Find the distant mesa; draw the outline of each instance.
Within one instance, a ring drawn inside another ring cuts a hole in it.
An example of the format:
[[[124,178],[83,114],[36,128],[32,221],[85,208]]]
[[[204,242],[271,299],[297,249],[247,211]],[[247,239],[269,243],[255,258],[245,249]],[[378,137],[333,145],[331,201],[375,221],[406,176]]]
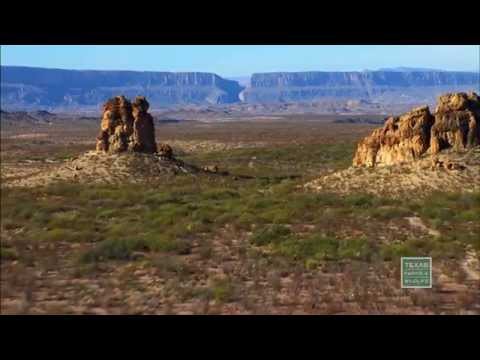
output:
[[[436,97],[445,92],[454,92],[479,91],[479,74],[475,72],[462,72],[408,69],[386,69],[382,71],[325,72],[321,71],[303,72],[281,72],[252,74],[251,85],[242,93],[245,103],[262,103],[287,102],[314,101],[322,99],[339,99],[356,100],[360,99],[388,104],[404,103],[433,102]]]
[[[34,111],[30,112],[24,111],[8,111],[0,110],[0,120],[3,124],[3,122],[15,124],[23,123],[32,124],[37,124],[46,123],[48,124],[57,119],[57,116],[47,111]]]
[[[239,102],[238,95],[243,89],[238,82],[225,79],[213,73],[191,72],[174,73],[170,72],[75,70],[52,69],[17,66],[1,66],[1,99],[2,109],[16,110],[35,109],[59,109],[63,110],[90,109],[97,109],[105,100],[121,93],[131,98],[141,94],[148,96],[151,107],[161,107],[179,104],[225,104]]]
[[[98,110],[107,99],[119,94],[132,98],[141,94],[148,98],[152,111],[164,107],[172,108],[178,106],[219,106],[244,103],[249,104],[270,104],[279,106],[283,104],[302,103],[306,104],[341,101],[347,105],[347,110],[356,111],[364,107],[378,110],[378,105],[386,105],[389,109],[391,104],[406,104],[407,108],[422,103],[432,104],[440,94],[448,92],[460,92],[479,91],[479,72],[446,71],[426,69],[396,68],[377,71],[350,71],[340,72],[324,71],[257,73],[250,77],[227,79],[213,73],[193,72],[171,73],[173,72],[76,70],[51,69],[16,66],[1,66],[1,105],[3,110],[13,111],[24,110],[30,111],[42,109],[57,112],[87,110]],[[324,108],[327,113],[340,108],[336,106]]]
[[[387,119],[384,126],[373,131],[373,133],[362,140],[358,145],[353,161],[353,166],[365,166],[370,167],[399,164],[416,160],[427,153],[434,155],[445,149],[451,149],[455,151],[459,151],[474,147],[480,144],[480,100],[478,94],[473,93],[449,93],[439,97],[435,113],[431,114],[428,106],[419,107],[397,117],[391,117]]]
[[[427,68],[415,67],[395,67],[391,68],[379,68],[378,71],[383,71],[402,72],[446,72],[446,70],[438,69]]]

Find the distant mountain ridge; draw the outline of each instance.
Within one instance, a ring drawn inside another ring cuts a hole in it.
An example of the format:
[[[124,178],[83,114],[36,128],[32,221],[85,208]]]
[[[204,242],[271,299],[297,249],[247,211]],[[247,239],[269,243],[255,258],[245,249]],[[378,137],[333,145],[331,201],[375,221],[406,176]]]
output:
[[[376,70],[379,71],[384,71],[403,72],[447,72],[447,70],[437,69],[428,68],[406,67],[394,67],[392,68],[380,68]]]
[[[396,104],[433,104],[437,96],[445,92],[474,91],[480,92],[480,81],[478,72],[465,72],[401,67],[374,71],[347,71],[339,72],[323,71],[256,73],[249,78],[245,76],[232,79],[227,79],[213,73],[195,72],[157,72],[48,69],[18,66],[1,66],[1,106],[3,110],[15,111],[20,110],[43,110],[56,111],[99,110],[101,105],[110,97],[121,94],[131,98],[140,95],[146,96],[153,109],[192,105],[219,105],[240,103],[257,104],[312,103],[320,101],[347,102],[363,101],[378,109],[377,103],[388,106]]]
[[[98,107],[107,99],[118,94],[122,94],[128,97],[143,95],[147,97],[152,107],[180,104],[224,104],[237,102],[239,93],[243,88],[235,81],[228,80],[212,73],[190,72],[181,73],[161,72],[78,70],[49,69],[29,67],[1,66],[1,100],[2,108],[75,108]]]
[[[427,71],[379,71],[347,72],[282,72],[253,74],[251,80],[251,87],[242,92],[246,102],[253,103],[310,101],[329,98],[336,99],[362,99],[375,102],[398,102],[421,101],[430,102],[441,93],[457,91],[479,91],[479,74],[475,72],[436,71],[431,70]]]

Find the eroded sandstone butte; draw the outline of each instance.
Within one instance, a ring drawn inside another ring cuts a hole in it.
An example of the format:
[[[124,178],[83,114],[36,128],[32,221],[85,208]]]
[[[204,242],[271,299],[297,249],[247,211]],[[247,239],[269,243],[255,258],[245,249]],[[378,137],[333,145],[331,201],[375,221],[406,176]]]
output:
[[[436,109],[435,122],[431,130],[431,140],[430,144],[432,154],[437,153],[443,149],[451,147],[457,150],[462,150],[466,148],[475,146],[480,144],[480,99],[478,95],[474,93],[467,94],[463,93],[455,93],[441,96]]]
[[[155,132],[153,118],[148,112],[149,104],[145,97],[141,96],[135,98],[133,104],[123,96],[118,96],[108,100],[103,107],[103,114],[101,122],[101,129],[97,139],[96,150],[111,153],[117,153],[127,151],[147,153],[153,153],[157,152],[157,148],[155,140]]]
[[[153,118],[148,112],[149,104],[144,96],[137,96],[132,105],[133,110],[132,114],[134,119],[133,126],[133,133],[132,150],[136,152],[153,153],[157,151],[157,146],[155,140],[155,132]]]
[[[426,153],[436,154],[444,149],[451,148],[458,151],[480,145],[480,99],[476,93],[449,93],[439,97],[435,113],[431,114],[427,106],[417,108],[400,116],[388,118],[382,128],[375,129],[373,133],[359,142],[353,161],[353,166],[364,166],[371,167],[403,163],[416,160]]]

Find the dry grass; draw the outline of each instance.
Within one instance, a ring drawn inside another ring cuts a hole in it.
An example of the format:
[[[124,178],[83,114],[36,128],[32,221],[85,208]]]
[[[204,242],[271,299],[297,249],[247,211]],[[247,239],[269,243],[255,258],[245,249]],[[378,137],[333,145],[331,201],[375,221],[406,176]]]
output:
[[[480,198],[478,194],[437,194],[421,199],[412,198],[392,199],[359,192],[344,196],[328,192],[310,193],[299,186],[319,175],[349,166],[355,143],[369,127],[299,120],[293,121],[219,124],[169,125],[158,127],[158,139],[174,138],[191,143],[212,142],[231,144],[263,142],[261,147],[228,147],[192,153],[190,148],[176,149],[181,159],[197,165],[218,164],[235,176],[189,176],[163,177],[150,184],[85,185],[70,183],[24,189],[2,188],[1,219],[2,312],[9,313],[203,313],[439,313],[478,312],[480,306],[474,284],[459,276],[444,281],[440,275],[449,273],[463,257],[466,247],[478,250]],[[46,169],[58,165],[44,160],[77,155],[91,146],[81,142],[93,135],[94,126],[76,130],[54,128],[46,144],[26,139],[2,141],[2,157],[8,165],[23,168],[40,164]],[[403,255],[432,255],[438,273],[436,286],[429,294],[400,290],[399,257]],[[408,224],[407,216],[419,216],[428,227],[437,229],[442,235],[438,238]],[[18,162],[35,156],[39,164]],[[455,292],[442,292],[445,286],[456,286]]]

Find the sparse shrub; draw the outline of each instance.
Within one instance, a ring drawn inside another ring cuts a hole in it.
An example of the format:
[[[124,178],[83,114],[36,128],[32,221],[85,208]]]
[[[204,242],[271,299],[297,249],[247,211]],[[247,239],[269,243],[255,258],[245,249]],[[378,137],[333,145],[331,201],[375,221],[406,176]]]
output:
[[[315,195],[313,198],[316,204],[320,205],[321,206],[334,206],[338,204],[339,202],[339,196],[335,194],[331,193],[322,193]]]
[[[157,251],[170,252],[174,252],[178,254],[188,254],[191,249],[191,244],[189,240],[177,237],[171,233],[161,233],[163,234],[150,233],[146,234],[142,237],[145,248],[145,250]]]
[[[208,241],[204,241],[200,246],[199,250],[199,254],[201,258],[206,260],[212,258],[214,252],[211,243]]]
[[[181,255],[190,253],[191,248],[191,244],[187,239],[176,238],[172,235],[167,233],[163,234],[147,233],[146,234],[130,235],[126,237],[109,238],[98,243],[94,248],[83,255],[81,260],[88,262],[106,260],[129,260],[134,252],[138,251],[169,252],[173,252]]]
[[[72,211],[57,212],[52,214],[48,223],[50,227],[71,228],[73,227],[81,221],[79,218],[79,212],[75,210],[70,210]]]
[[[216,218],[216,222],[219,224],[226,224],[231,223],[238,219],[238,215],[230,212],[227,212],[223,214]]]
[[[439,229],[443,224],[443,221],[440,219],[431,219],[430,221],[430,225],[435,229]]]
[[[81,187],[81,185],[63,182],[58,182],[60,183],[55,183],[48,186],[45,190],[48,195],[67,197],[77,196]]]
[[[221,200],[235,198],[237,198],[241,195],[236,191],[235,191],[227,189],[211,189],[213,190],[208,190],[201,194],[204,199],[211,200]]]
[[[234,286],[232,280],[228,278],[222,279],[215,279],[211,288],[213,298],[218,302],[221,303],[229,302],[233,301],[234,297]]]
[[[476,209],[466,210],[456,214],[455,217],[457,220],[464,221],[480,221],[480,208]]]
[[[315,234],[303,239],[295,238],[290,238],[278,245],[278,249],[279,253],[293,259],[301,260],[305,260],[309,258],[313,258],[319,260],[326,260],[335,259],[337,256],[337,252],[339,244],[337,239],[332,238],[317,234]]]
[[[80,261],[87,263],[105,260],[129,260],[135,251],[148,250],[148,246],[145,241],[138,239],[107,239],[98,244],[91,250],[83,254]]]
[[[268,222],[272,223],[279,224],[291,223],[294,217],[293,218],[292,212],[289,208],[285,207],[275,207],[268,210],[266,209],[260,212],[259,216],[264,222]]]
[[[115,208],[111,209],[112,208],[109,208],[105,209],[98,209],[97,213],[96,214],[96,218],[99,219],[104,220],[108,220],[113,218],[118,217],[122,215],[122,211],[119,209]]]
[[[189,233],[195,234],[202,233],[207,233],[212,231],[212,226],[209,224],[203,223],[199,221],[192,221],[194,222],[189,222],[185,224],[185,230]]]
[[[191,243],[189,240],[185,239],[176,239],[175,244],[173,251],[178,254],[181,255],[187,255],[191,253],[191,247],[192,249]]]
[[[313,270],[317,268],[320,264],[319,260],[311,258],[310,258],[305,261],[305,266],[307,270]]]
[[[404,243],[399,244],[393,244],[383,245],[380,249],[380,255],[383,260],[388,261],[396,260],[401,257],[416,256],[418,255],[416,251],[411,247]]]
[[[431,219],[439,219],[443,221],[447,221],[452,219],[454,217],[454,213],[450,208],[446,208],[434,207],[427,206],[420,209],[420,213],[424,216]]]
[[[405,217],[411,214],[410,210],[409,210],[405,208],[388,206],[384,206],[382,207],[377,207],[370,210],[370,212],[371,216],[377,219],[388,220],[392,219],[397,218]]]
[[[259,198],[257,197],[253,197],[253,199],[249,199],[247,203],[248,207],[252,209],[255,209],[255,211],[262,211],[268,209],[274,208],[278,203],[278,201],[271,198],[267,198],[263,197]]]
[[[368,260],[370,256],[374,251],[370,242],[365,238],[356,238],[352,239],[344,239],[339,242],[338,255],[339,258],[344,258],[364,260]]]
[[[271,226],[267,226],[257,230],[252,234],[251,241],[254,245],[261,246],[267,245],[273,243],[278,243],[283,241],[287,239],[291,235],[291,231],[288,227],[281,225],[273,225]]]
[[[143,204],[147,205],[153,210],[163,205],[168,204],[185,204],[181,197],[173,195],[169,193],[160,192],[154,191],[148,191],[143,198]]]
[[[41,241],[52,241],[56,242],[61,241],[66,241],[68,238],[71,232],[67,230],[59,228],[55,228],[50,230],[42,232],[38,234],[37,239]]]
[[[368,208],[374,205],[374,199],[373,195],[367,194],[350,194],[352,195],[347,195],[343,200],[344,204],[348,206],[352,206],[362,208]]]
[[[3,261],[10,260],[14,260],[18,259],[18,255],[15,249],[2,247],[0,249],[0,259]]]
[[[203,224],[211,224],[215,223],[217,217],[221,215],[222,213],[221,209],[216,208],[208,206],[204,206],[206,207],[202,207],[195,211],[191,214],[191,218],[193,221],[197,221]]]
[[[449,245],[455,244],[459,247],[463,247],[466,245],[471,245],[475,248],[480,249],[480,236],[475,232],[466,231],[462,232],[458,232],[452,233],[448,235],[441,236],[437,241],[438,244],[451,244]]]
[[[259,218],[256,216],[250,213],[244,213],[238,217],[234,222],[234,225],[237,230],[250,230],[252,226],[252,224],[257,224],[255,223],[259,222]]]
[[[163,273],[173,273],[177,275],[182,277],[187,275],[190,273],[190,269],[187,264],[178,257],[169,255],[166,256],[164,255],[153,257],[152,264]]]
[[[458,240],[454,240],[447,238],[438,238],[440,239],[435,239],[434,244],[431,251],[429,255],[435,258],[457,258],[463,255],[464,251],[464,244]]]
[[[13,230],[17,229],[21,227],[21,224],[18,223],[10,219],[7,220],[3,221],[2,220],[2,225],[3,229],[8,230]]]

